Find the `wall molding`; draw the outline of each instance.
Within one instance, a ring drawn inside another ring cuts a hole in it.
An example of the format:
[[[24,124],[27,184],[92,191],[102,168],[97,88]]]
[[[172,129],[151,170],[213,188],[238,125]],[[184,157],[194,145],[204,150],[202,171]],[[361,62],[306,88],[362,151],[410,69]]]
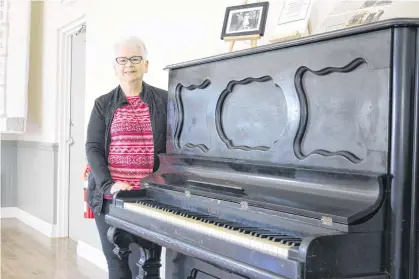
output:
[[[31,148],[44,150],[53,151],[57,151],[58,149],[58,143],[43,142],[33,141],[23,141],[19,140],[18,142],[17,140],[17,147],[20,148]]]
[[[15,218],[50,238],[56,237],[56,229],[55,225],[49,223],[39,218],[34,216],[27,212],[17,207],[4,207],[0,209],[0,214],[2,219],[7,218]]]
[[[17,147],[17,144],[19,140],[13,140],[5,139],[1,139],[1,145],[4,147]]]
[[[48,142],[31,141],[17,140],[6,140],[2,139],[0,144],[4,147],[30,148],[37,149],[52,151],[57,151],[58,149],[58,143]]]
[[[102,251],[101,250],[94,247],[83,241],[79,240],[78,242],[77,249],[77,255],[82,258],[97,266],[107,272],[108,272],[107,262],[105,257]]]
[[[57,184],[56,201],[57,209],[56,213],[57,227],[57,234],[61,237],[68,237],[69,227],[69,145],[68,141],[70,133],[70,108],[71,56],[71,48],[72,36],[78,32],[82,26],[87,24],[86,14],[83,14],[82,16],[67,24],[58,29],[58,51],[57,70],[57,114],[59,134],[58,142],[59,146],[58,155],[58,169]]]

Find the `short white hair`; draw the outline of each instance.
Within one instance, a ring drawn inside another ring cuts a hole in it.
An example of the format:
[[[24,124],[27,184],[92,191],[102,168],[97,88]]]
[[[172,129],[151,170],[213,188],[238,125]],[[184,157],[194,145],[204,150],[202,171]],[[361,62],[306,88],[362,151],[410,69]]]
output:
[[[134,36],[130,36],[130,37],[123,38],[118,41],[114,46],[114,54],[116,55],[117,52],[119,48],[123,46],[128,47],[136,47],[142,50],[143,54],[144,55],[142,55],[144,59],[147,59],[148,55],[147,49],[145,45],[144,41],[139,38]]]

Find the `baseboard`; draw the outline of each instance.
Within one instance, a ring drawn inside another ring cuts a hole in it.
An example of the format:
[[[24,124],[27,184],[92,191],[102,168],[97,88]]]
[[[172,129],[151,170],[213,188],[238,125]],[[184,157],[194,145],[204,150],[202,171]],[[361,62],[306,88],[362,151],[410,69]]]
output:
[[[8,207],[4,208],[1,208],[1,218],[15,218],[36,230],[50,238],[55,237],[56,233],[56,226],[45,221],[23,210],[16,207]]]
[[[0,218],[15,218],[31,227],[47,236],[51,238],[56,236],[56,226],[38,218],[16,207],[4,207],[0,209]],[[94,247],[90,245],[85,242],[79,240],[77,248],[77,255],[82,258],[83,258],[102,269],[106,272],[108,272],[106,259],[101,250]],[[165,277],[165,257],[166,252],[164,248],[162,250],[162,259],[161,278],[164,279]]]
[[[79,240],[78,243],[77,250],[77,254],[78,256],[83,258],[99,267],[107,272],[108,271],[106,259],[102,251],[101,250],[94,247],[85,242]]]
[[[38,231],[51,238],[55,236],[56,226],[45,221],[37,217],[36,217],[21,209],[19,209],[17,219],[21,221],[30,226]]]
[[[1,207],[0,210],[0,215],[1,219],[8,218],[16,218],[18,214],[19,209],[16,207]]]

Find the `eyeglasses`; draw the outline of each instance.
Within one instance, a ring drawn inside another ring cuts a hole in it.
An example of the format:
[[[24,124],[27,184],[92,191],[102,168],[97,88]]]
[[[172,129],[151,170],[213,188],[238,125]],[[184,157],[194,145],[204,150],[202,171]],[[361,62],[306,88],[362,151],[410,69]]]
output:
[[[139,64],[143,59],[143,57],[141,56],[134,56],[129,58],[125,57],[118,57],[116,58],[116,62],[121,65],[125,65],[129,60],[132,64]]]

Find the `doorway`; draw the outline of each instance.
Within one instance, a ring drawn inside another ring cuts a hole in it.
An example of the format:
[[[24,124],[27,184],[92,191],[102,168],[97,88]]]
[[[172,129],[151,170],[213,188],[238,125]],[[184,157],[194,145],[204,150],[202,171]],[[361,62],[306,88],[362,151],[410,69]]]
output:
[[[71,57],[70,88],[69,92],[70,96],[70,107],[69,111],[70,115],[68,144],[69,148],[69,211],[68,215],[69,225],[69,237],[75,241],[82,241],[100,249],[100,241],[95,224],[94,219],[85,219],[83,215],[84,209],[83,188],[84,184],[82,178],[83,169],[86,163],[85,156],[85,91],[86,57],[86,28],[84,24],[79,31],[71,36]]]

